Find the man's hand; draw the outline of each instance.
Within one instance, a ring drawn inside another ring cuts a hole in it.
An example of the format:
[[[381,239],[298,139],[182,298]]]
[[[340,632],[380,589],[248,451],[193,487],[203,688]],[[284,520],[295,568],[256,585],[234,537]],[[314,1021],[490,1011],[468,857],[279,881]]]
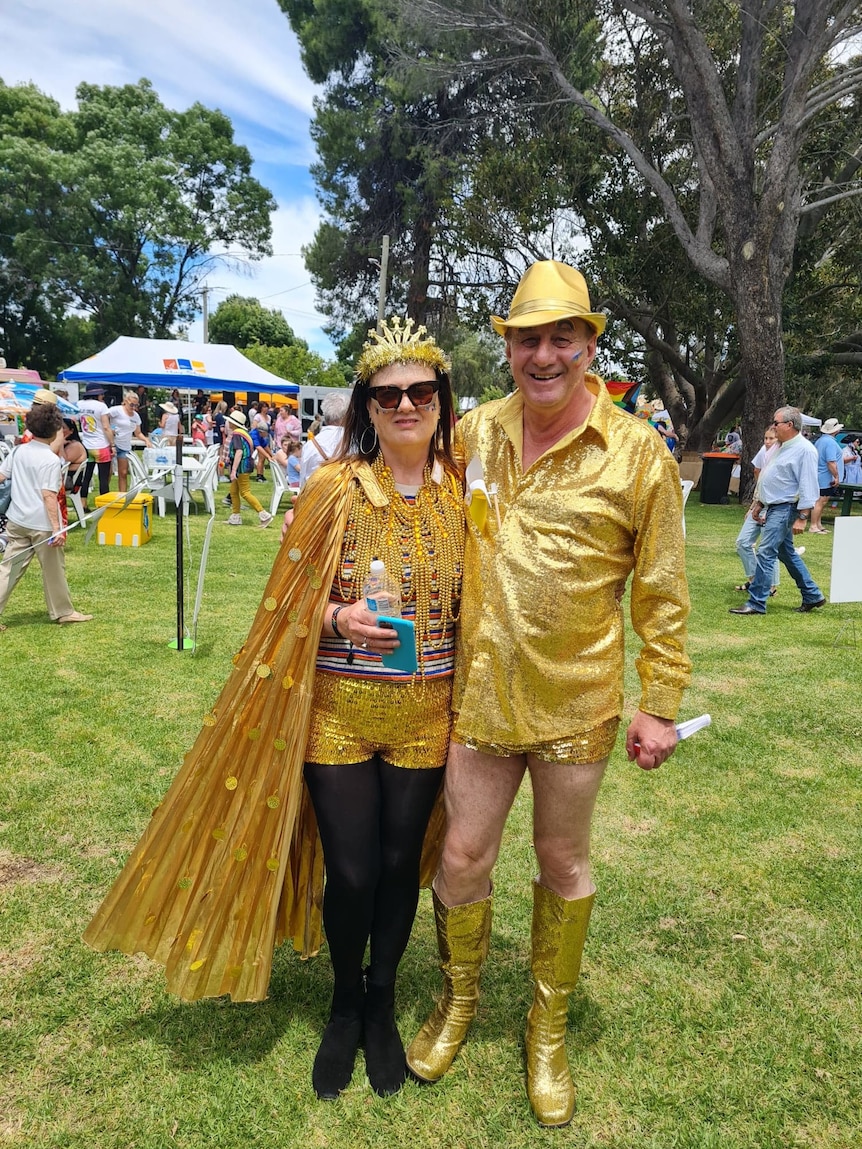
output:
[[[673,752],[678,741],[675,720],[662,718],[637,710],[628,728],[626,739],[626,749],[629,760],[634,761],[643,769],[654,769],[660,766]]]

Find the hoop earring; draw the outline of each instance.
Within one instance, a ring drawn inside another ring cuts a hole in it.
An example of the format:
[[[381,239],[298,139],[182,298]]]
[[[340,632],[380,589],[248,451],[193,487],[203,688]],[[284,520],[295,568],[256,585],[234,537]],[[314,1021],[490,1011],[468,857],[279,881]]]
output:
[[[359,441],[359,452],[364,456],[372,455],[376,450],[378,446],[378,438],[376,430],[372,423],[364,428]],[[365,448],[364,441],[368,430],[371,430],[373,434],[373,440],[370,448]]]

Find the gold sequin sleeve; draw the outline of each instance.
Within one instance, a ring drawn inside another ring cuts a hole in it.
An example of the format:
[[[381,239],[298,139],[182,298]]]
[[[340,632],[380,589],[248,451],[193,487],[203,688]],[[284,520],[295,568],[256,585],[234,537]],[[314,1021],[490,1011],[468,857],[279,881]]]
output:
[[[469,519],[454,699],[457,740],[518,748],[582,733],[622,713],[623,699],[624,624],[617,592],[631,576],[631,613],[642,647],[636,663],[642,684],[641,709],[662,717],[675,718],[691,669],[684,645],[689,604],[685,577],[681,495],[677,464],[653,429],[614,407],[598,377],[587,376],[597,401],[587,421],[538,459],[524,475],[521,469],[522,401],[517,393],[469,413],[458,426],[459,447],[467,461],[478,455],[489,487],[496,483],[501,526],[491,512],[481,533]]]

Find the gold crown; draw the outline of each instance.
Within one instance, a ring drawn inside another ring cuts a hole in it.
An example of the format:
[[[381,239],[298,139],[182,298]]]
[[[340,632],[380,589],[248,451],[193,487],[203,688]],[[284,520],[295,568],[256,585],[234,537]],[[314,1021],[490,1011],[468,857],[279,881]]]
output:
[[[450,368],[450,361],[431,336],[423,338],[428,332],[423,324],[414,329],[414,322],[410,317],[403,320],[395,315],[389,322],[381,321],[382,332],[368,330],[370,340],[366,341],[356,366],[356,374],[359,381],[366,382],[379,370],[394,363],[411,362],[423,363],[437,370],[448,372]]]

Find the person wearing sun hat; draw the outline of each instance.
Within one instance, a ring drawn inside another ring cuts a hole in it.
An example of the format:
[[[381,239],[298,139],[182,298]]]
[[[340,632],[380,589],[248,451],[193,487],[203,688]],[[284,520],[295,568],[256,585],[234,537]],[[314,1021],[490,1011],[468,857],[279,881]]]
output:
[[[253,454],[255,448],[252,438],[246,428],[247,419],[243,412],[237,409],[227,415],[225,423],[225,433],[230,432],[230,439],[228,444],[226,469],[229,475],[231,485],[229,494],[232,512],[227,521],[229,525],[242,525],[241,508],[242,499],[257,512],[261,525],[266,528],[272,522],[273,516],[265,510],[250,489],[250,475],[254,469]]]
[[[407,1051],[408,1066],[421,1080],[436,1081],[448,1070],[476,1013],[480,972],[490,945],[492,874],[508,813],[526,772],[531,773],[538,877],[533,884],[532,967],[535,989],[526,1030],[527,1092],[541,1126],[566,1125],[574,1112],[574,1087],[564,1048],[568,998],[577,981],[595,890],[589,870],[590,821],[623,706],[623,619],[619,597],[629,578],[632,623],[642,643],[638,661],[642,698],[625,737],[628,757],[644,769],[655,769],[672,753],[677,740],[675,721],[691,667],[685,649],[688,610],[679,468],[651,426],[615,406],[600,378],[589,371],[606,317],[592,308],[586,282],[580,271],[553,260],[531,265],[517,286],[508,315],[490,320],[501,336],[517,390],[471,411],[458,423],[458,438],[473,487],[480,470],[489,496],[469,508],[453,709],[456,714],[445,781],[447,830],[433,898],[444,986],[440,1002]]]
[[[159,408],[162,413],[159,424],[163,436],[161,441],[164,445],[169,446],[174,444],[178,436],[182,434],[181,425],[181,414],[177,405],[171,401],[159,403]]]
[[[844,479],[844,449],[835,439],[836,435],[845,425],[833,417],[824,421],[820,428],[820,435],[814,444],[818,458],[818,476],[819,496],[811,512],[809,528],[809,533],[828,534],[822,523],[822,514],[829,499],[835,497],[835,489]]]

